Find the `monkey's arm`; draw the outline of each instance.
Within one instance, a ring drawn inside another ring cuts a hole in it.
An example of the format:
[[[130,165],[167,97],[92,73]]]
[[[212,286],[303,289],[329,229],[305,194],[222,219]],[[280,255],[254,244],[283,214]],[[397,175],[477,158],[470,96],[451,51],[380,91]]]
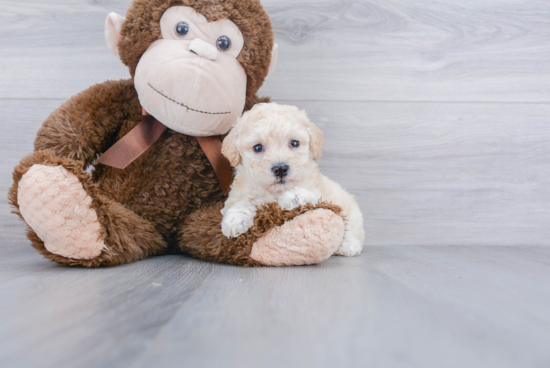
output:
[[[269,203],[259,208],[252,227],[245,233],[236,238],[229,239],[223,235],[221,229],[222,215],[220,211],[224,204],[202,207],[188,217],[179,232],[179,243],[181,250],[203,260],[246,266],[287,266],[313,264],[318,263],[330,257],[342,242],[344,234],[344,222],[340,214],[342,209],[330,203],[323,202],[315,205],[307,204],[288,211],[283,209],[276,203]]]
[[[95,85],[71,98],[50,115],[39,130],[34,145],[35,151],[52,150],[57,157],[64,157],[83,162],[83,168],[88,167],[99,154],[105,151],[114,139],[123,122],[140,111],[138,98],[132,80],[121,80],[119,81],[109,81]]]

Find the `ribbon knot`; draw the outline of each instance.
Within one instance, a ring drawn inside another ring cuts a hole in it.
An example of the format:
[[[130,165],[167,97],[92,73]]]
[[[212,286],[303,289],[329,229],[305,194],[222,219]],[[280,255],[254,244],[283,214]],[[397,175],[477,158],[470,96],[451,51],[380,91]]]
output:
[[[96,162],[119,169],[124,169],[133,162],[151,147],[162,135],[168,128],[152,116],[147,114],[144,109],[145,119],[107,150]],[[229,161],[221,154],[222,142],[220,136],[213,136],[211,137],[196,137],[197,141],[207,157],[214,170],[221,187],[224,194],[228,195],[233,178],[231,167]]]

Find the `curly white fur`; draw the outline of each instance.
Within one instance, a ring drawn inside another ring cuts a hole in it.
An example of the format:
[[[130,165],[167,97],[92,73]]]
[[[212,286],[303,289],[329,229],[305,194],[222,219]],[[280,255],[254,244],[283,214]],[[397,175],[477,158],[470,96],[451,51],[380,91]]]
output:
[[[236,168],[236,175],[227,201],[223,210],[222,232],[227,237],[236,237],[245,232],[252,226],[257,207],[265,203],[277,201],[283,209],[291,209],[309,203],[315,204],[321,199],[338,205],[342,208],[345,221],[344,240],[335,254],[346,256],[354,256],[361,253],[365,237],[362,214],[353,196],[336,183],[321,174],[316,161],[321,155],[323,143],[323,133],[307,118],[306,114],[295,107],[270,103],[256,105],[253,109],[243,115],[238,121],[224,141],[222,152]],[[272,172],[273,165],[288,164],[288,175],[282,180]],[[253,148],[261,143],[264,150],[258,153]],[[292,141],[300,142],[298,147],[291,146]]]
[[[305,188],[300,187],[296,187],[292,189],[284,192],[279,196],[278,203],[282,209],[289,210],[293,209],[301,205],[310,204],[315,204],[319,201],[319,197],[309,190]]]

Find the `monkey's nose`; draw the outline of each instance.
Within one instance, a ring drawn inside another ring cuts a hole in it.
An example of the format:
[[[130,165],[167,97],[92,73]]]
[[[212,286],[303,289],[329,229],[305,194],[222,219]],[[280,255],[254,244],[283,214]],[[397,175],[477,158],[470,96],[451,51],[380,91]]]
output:
[[[189,45],[189,50],[202,57],[210,60],[215,61],[218,55],[218,49],[214,46],[206,42],[199,38],[195,38]]]
[[[281,179],[287,176],[288,174],[289,169],[289,165],[285,164],[277,164],[272,167],[272,171],[276,177],[281,178]]]

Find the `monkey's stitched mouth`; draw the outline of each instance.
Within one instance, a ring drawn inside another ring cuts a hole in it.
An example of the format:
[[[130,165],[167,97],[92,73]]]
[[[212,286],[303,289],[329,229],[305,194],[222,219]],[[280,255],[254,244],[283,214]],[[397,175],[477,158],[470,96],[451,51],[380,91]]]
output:
[[[182,103],[178,102],[171,98],[165,95],[161,92],[156,89],[149,83],[148,82],[149,87],[162,96],[167,99],[175,103],[188,109],[189,110],[200,113],[205,114],[218,115],[229,114],[232,112],[207,112],[194,109]]]

